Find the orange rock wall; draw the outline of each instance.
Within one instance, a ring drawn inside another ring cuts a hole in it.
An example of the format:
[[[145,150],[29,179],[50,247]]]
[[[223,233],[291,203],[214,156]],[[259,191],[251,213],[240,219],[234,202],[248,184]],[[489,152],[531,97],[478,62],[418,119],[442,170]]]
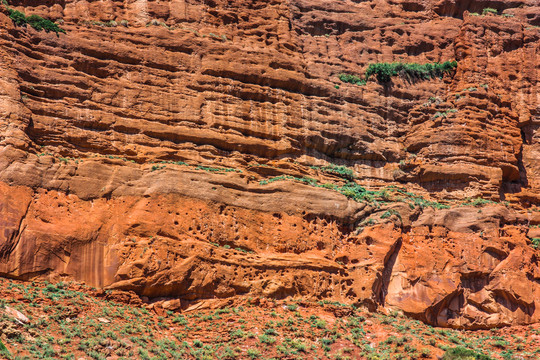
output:
[[[11,1],[9,6],[59,21],[67,33],[58,35],[15,26],[4,9],[0,14],[0,275],[23,278],[76,279],[98,287],[131,290],[148,297],[176,297],[186,301],[239,295],[328,299],[377,307],[397,308],[434,325],[476,328],[536,322],[540,319],[540,253],[531,246],[540,217],[535,211],[540,187],[540,164],[538,160],[540,8],[536,1],[312,1],[221,1],[176,0],[155,2],[74,1],[62,3]],[[321,182],[344,183],[343,179],[311,168],[332,163],[354,168],[357,183],[374,191],[393,184],[432,201],[451,204],[450,210],[407,205],[403,201],[357,202],[335,191],[291,180],[259,183],[275,176],[311,177]],[[363,74],[369,63],[398,61],[422,63],[457,59],[458,69],[442,79],[416,80],[394,77],[386,86],[370,80],[364,87],[340,82],[338,73]],[[465,199],[479,197],[493,202],[483,207],[459,206]],[[480,15],[487,6],[497,8],[499,15]],[[401,215],[385,216],[389,209]],[[446,116],[434,116],[451,108]]]

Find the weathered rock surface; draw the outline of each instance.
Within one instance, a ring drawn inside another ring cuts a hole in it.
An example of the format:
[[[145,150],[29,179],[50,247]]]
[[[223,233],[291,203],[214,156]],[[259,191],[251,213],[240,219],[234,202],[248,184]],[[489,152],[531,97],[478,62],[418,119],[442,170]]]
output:
[[[251,295],[281,298],[292,296],[397,308],[430,324],[466,328],[483,328],[540,321],[540,253],[530,241],[540,236],[540,219],[539,102],[540,6],[537,1],[399,1],[223,1],[165,1],[71,1],[51,6],[46,2],[10,1],[11,7],[61,21],[67,34],[46,33],[14,25],[4,9],[0,14],[0,275],[21,278],[76,279],[97,287],[132,291],[148,298],[172,298],[176,308],[195,300]],[[457,59],[457,70],[443,78],[419,81],[394,76],[388,85],[370,80],[364,87],[340,82],[338,73],[363,74],[369,63],[398,61],[422,63]],[[312,168],[330,163],[348,166],[356,171],[356,183],[374,191],[396,185],[414,195],[378,193],[373,201],[354,201],[325,183],[342,186],[347,180]],[[499,15],[480,15],[486,6],[497,8]],[[472,204],[467,198],[484,198]]]

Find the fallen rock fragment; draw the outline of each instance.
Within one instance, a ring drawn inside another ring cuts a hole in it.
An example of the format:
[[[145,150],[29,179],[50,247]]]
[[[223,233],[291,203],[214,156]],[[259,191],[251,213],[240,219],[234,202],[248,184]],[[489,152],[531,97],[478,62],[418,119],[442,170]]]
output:
[[[6,306],[4,310],[4,313],[18,322],[22,324],[24,323],[28,323],[29,321],[28,317],[26,316],[21,312],[11,307],[7,306]]]

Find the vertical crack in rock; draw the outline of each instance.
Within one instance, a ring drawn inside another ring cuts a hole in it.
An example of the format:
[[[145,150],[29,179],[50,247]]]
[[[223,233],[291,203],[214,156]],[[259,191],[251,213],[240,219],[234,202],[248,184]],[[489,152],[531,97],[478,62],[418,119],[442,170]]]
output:
[[[380,290],[376,297],[377,301],[380,305],[385,306],[385,302],[388,292],[388,288],[393,272],[394,266],[402,246],[402,238],[400,237],[392,246],[388,255],[384,260],[384,267],[381,274],[381,285]]]

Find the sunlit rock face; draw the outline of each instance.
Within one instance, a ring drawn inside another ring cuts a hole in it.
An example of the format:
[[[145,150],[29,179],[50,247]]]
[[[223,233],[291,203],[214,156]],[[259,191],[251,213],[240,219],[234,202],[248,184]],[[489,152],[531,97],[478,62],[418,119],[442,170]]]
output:
[[[0,15],[0,275],[19,278],[74,279],[98,287],[136,291],[140,296],[182,298],[185,302],[242,295],[325,299],[367,306],[395,308],[431,324],[471,329],[537,322],[540,317],[540,252],[535,247],[540,216],[536,206],[540,199],[539,92],[540,7],[536,1],[308,1],[73,1],[53,5],[37,1],[11,1],[9,7],[57,21],[66,34],[49,33],[15,25],[3,5]],[[340,73],[362,78],[370,63],[395,62],[422,64],[457,60],[458,67],[440,77],[426,79],[399,74],[382,84],[373,75],[365,85],[341,82]],[[327,171],[334,163],[351,170]],[[346,183],[356,182],[355,196]]]

